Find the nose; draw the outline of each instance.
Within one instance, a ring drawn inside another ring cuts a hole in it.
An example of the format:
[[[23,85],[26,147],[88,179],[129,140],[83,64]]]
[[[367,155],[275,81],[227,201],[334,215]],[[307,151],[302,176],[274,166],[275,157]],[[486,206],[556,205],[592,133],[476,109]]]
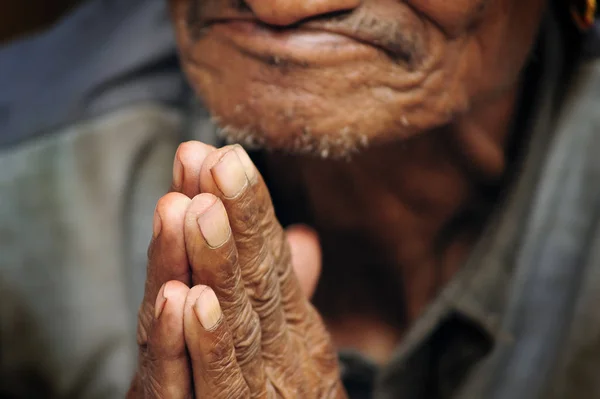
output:
[[[258,19],[267,24],[282,26],[291,25],[305,19],[331,13],[352,10],[360,5],[361,0],[245,0],[247,4],[252,10]]]

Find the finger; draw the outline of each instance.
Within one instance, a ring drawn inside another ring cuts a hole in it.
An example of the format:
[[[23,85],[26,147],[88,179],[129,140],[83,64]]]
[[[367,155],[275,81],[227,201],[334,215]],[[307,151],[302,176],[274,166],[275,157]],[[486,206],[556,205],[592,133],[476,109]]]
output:
[[[191,200],[180,193],[168,193],[158,201],[154,216],[153,237],[148,250],[149,259],[147,269],[144,298],[140,310],[138,320],[138,343],[142,349],[146,345],[148,337],[148,330],[154,314],[155,301],[159,290],[167,281],[176,280],[189,285],[191,277],[185,248],[184,235],[184,220],[186,212]]]
[[[193,371],[194,387],[196,398],[209,399],[249,398],[250,393],[236,359],[233,343],[226,321],[223,317],[219,302],[213,290],[206,286],[199,285],[194,287],[189,291],[186,301],[184,315],[184,333]]]
[[[264,370],[260,351],[261,335],[259,320],[251,305],[246,293],[237,262],[237,252],[224,206],[219,199],[211,194],[201,194],[193,199],[186,215],[185,224],[185,234],[188,257],[192,272],[193,283],[208,285],[214,288],[232,335],[238,363],[253,397],[264,396],[266,388]]]
[[[153,321],[149,332],[148,343],[145,350],[140,352],[140,365],[138,382],[146,398],[183,399],[191,397],[193,393],[191,375],[186,349],[183,327],[184,307],[186,298],[190,288],[179,281],[171,281],[162,286],[157,296]]]
[[[246,289],[261,322],[263,360],[270,380],[275,387],[281,384],[297,387],[298,391],[290,397],[309,397],[315,394],[303,390],[308,386],[306,374],[297,372],[307,366],[300,363],[302,351],[312,351],[305,343],[318,341],[306,339],[305,332],[310,330],[310,323],[321,323],[317,314],[306,299],[291,266],[290,250],[281,227],[275,216],[270,197],[262,178],[246,153],[239,145],[218,150],[207,157],[202,169],[200,183],[202,192],[211,192],[220,197],[226,207],[239,255],[238,260]],[[319,378],[320,370],[310,370],[311,378]],[[290,329],[295,332],[295,338],[289,334]]]
[[[263,235],[261,219],[262,210],[258,208],[251,185],[240,159],[233,147],[226,147],[208,156],[202,169],[201,186],[202,191],[212,192],[219,196],[226,207],[239,255],[238,259],[244,284],[254,308],[260,319],[263,356],[281,355],[281,348],[287,347],[287,327],[281,303],[278,279],[274,265],[274,258]]]
[[[321,270],[321,250],[317,233],[312,229],[304,225],[296,225],[286,228],[286,234],[287,240],[290,247],[293,268],[303,291],[308,298],[312,297],[315,291]]]
[[[208,145],[198,141],[191,141],[180,144],[174,157],[173,170],[173,177],[171,191],[180,192],[191,198],[199,194],[199,180],[201,167],[207,155],[216,149],[212,146]]]
[[[291,252],[284,232],[275,214],[269,192],[261,176],[248,155],[241,146],[235,145],[210,154],[206,159],[201,172],[200,189],[205,192],[211,192],[222,199],[228,212],[239,253],[239,262],[242,267],[242,273],[246,286],[265,287],[254,296],[259,299],[265,292],[270,294],[270,288],[273,284],[265,264],[265,258],[274,265],[279,295],[277,299],[283,308],[284,318],[292,329],[301,334],[300,324],[305,322],[308,302],[291,265]],[[235,168],[212,168],[218,161],[218,155],[232,149],[242,164],[249,186],[236,196],[232,195],[235,179],[227,174],[239,173],[239,166]],[[261,267],[261,273],[256,272],[257,267]],[[262,321],[263,315],[257,310]],[[265,330],[263,325],[263,336]],[[268,283],[268,287],[263,286]]]

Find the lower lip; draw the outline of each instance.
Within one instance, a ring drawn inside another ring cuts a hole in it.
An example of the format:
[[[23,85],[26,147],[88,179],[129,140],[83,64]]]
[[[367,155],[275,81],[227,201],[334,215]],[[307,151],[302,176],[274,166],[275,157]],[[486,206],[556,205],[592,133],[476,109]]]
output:
[[[212,24],[210,31],[225,40],[244,53],[260,58],[273,58],[281,60],[306,64],[330,64],[353,59],[362,58],[375,55],[379,53],[378,49],[343,35],[328,32],[298,29],[282,30],[270,29],[255,23],[246,21],[231,21]]]

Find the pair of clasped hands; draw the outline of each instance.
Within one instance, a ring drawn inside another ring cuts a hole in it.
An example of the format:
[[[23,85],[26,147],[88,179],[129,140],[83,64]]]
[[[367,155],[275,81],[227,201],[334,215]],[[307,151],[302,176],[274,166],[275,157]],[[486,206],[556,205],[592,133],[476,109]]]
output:
[[[175,157],[172,190],[158,201],[154,217],[153,236],[148,252],[149,258],[144,298],[139,314],[138,327],[139,365],[127,398],[200,398],[204,399],[239,398],[346,398],[340,379],[336,354],[320,317],[308,300],[316,283],[320,261],[317,237],[309,229],[298,227],[284,230],[276,219],[267,187],[247,153],[238,145],[217,149],[199,142],[188,142],[180,146]]]

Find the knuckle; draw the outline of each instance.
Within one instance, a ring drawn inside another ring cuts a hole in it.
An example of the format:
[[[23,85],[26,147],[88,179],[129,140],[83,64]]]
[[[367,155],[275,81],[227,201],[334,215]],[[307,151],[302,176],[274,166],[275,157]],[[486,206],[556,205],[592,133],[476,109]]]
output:
[[[137,335],[137,343],[140,348],[147,348],[149,340],[149,331],[151,323],[152,323],[151,310],[147,304],[142,304],[138,312]]]
[[[319,342],[321,343],[316,343],[310,353],[317,370],[324,371],[333,371],[338,369],[338,359],[333,349],[332,345],[328,342]]]
[[[223,252],[224,263],[228,264],[229,265],[235,265],[238,261],[238,253],[237,249],[235,245],[228,245],[226,249]]]
[[[235,221],[236,225],[241,231],[249,233],[256,233],[258,230],[257,220],[259,216],[257,207],[253,195],[251,191],[246,191],[244,194],[236,199],[236,205],[237,211]]]
[[[222,379],[222,380],[217,382],[207,395],[200,395],[201,398],[208,397],[212,399],[233,399],[231,398],[241,399],[250,398],[250,392],[243,379],[239,377],[235,377],[231,377]]]
[[[153,372],[148,372],[143,380],[143,387],[145,394],[146,398],[158,399],[162,399],[167,397],[165,393],[162,385],[158,379]]]
[[[227,249],[223,252],[214,253],[210,263],[210,268],[203,265],[195,267],[192,271],[194,277],[199,281],[203,281],[214,286],[216,291],[223,301],[229,304],[234,303],[240,299],[238,293],[238,287],[243,285],[241,273],[237,265],[237,251],[234,245],[230,245],[231,249]],[[199,261],[194,262],[194,257],[191,262],[196,265],[207,261],[200,254]],[[193,243],[188,245],[193,247],[198,244]],[[196,252],[201,254],[201,250]]]
[[[244,260],[245,265],[242,269],[243,276],[245,280],[251,283],[255,283],[264,277],[264,273],[268,270],[271,261],[267,251],[262,248],[256,248],[256,250]]]
[[[271,382],[270,381],[267,383],[266,392],[266,398],[269,399],[274,399],[278,398],[278,394],[275,388]]]
[[[250,398],[250,393],[242,378],[238,378],[234,383],[234,387],[230,396],[229,392],[224,398]]]
[[[249,271],[249,276],[244,276],[247,285],[247,289],[252,300],[256,310],[261,314],[272,310],[280,305],[280,297],[278,279],[273,264],[273,259],[270,255],[266,255],[262,261],[258,262],[254,269]]]
[[[266,252],[261,258],[263,260],[258,260],[256,269],[256,273],[261,276],[265,283],[271,282],[272,275],[273,269],[274,271],[273,264],[273,258],[268,252],[264,251],[262,252]]]
[[[258,200],[259,204],[258,206],[259,224],[263,231],[271,231],[279,225],[274,209],[270,200],[271,199],[263,198]]]
[[[214,376],[219,376],[228,370],[235,360],[235,354],[233,345],[231,345],[231,337],[228,332],[224,332],[214,339],[210,348],[206,354],[206,363],[207,371]]]
[[[260,349],[261,335],[260,320],[258,316],[254,311],[250,311],[250,315],[245,323],[240,325],[242,328],[238,329],[238,333],[234,339],[237,361],[240,366],[244,366],[253,359]]]

